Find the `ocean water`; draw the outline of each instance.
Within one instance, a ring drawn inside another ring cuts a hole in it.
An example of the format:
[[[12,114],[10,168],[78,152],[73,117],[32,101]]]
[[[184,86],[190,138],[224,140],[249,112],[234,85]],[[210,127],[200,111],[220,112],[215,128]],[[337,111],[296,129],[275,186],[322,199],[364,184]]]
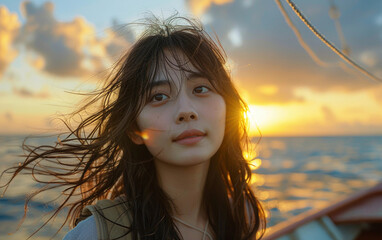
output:
[[[360,190],[373,186],[382,180],[382,136],[347,136],[345,137],[295,137],[273,138],[263,138],[258,146],[258,157],[263,161],[258,169],[254,171],[254,189],[264,206],[268,217],[268,226],[272,226],[310,209],[316,209],[325,207],[329,204],[344,198]]]
[[[252,178],[252,186],[256,195],[262,202],[268,218],[268,226],[272,226],[310,209],[322,208],[333,202],[345,197],[362,189],[370,187],[382,180],[382,136],[347,136],[345,137],[263,137],[259,144],[255,145],[254,160],[255,165]],[[26,239],[43,224],[48,212],[54,209],[54,204],[47,203],[48,199],[53,199],[60,193],[52,192],[40,197],[30,203],[25,221],[19,228],[18,225],[24,213],[24,200],[26,195],[41,186],[32,181],[30,176],[19,176],[11,185],[5,195],[0,198],[0,239]],[[20,146],[25,136],[16,135],[12,136],[0,136],[0,172],[11,166],[17,165],[23,159],[15,156],[22,153]],[[49,239],[58,229],[64,220],[65,211],[54,222],[46,226],[30,239]],[[54,138],[35,138],[28,141],[28,144],[35,145],[48,144],[57,139]],[[66,225],[53,239],[60,239],[69,229]],[[4,175],[0,180],[0,185],[4,184],[9,175]]]

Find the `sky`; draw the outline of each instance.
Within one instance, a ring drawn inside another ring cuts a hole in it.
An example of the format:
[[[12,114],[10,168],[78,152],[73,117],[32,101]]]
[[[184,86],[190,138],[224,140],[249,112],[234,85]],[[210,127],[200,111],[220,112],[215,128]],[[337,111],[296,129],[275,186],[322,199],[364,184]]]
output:
[[[133,44],[139,33],[125,24],[139,20],[151,12],[160,17],[167,17],[177,12],[181,15],[199,17],[209,34],[217,36],[226,52],[231,76],[242,97],[247,101],[250,110],[247,114],[251,124],[251,135],[256,136],[286,136],[382,135],[382,83],[368,77],[344,62],[314,35],[296,16],[284,0],[281,3],[304,42],[316,56],[316,60],[310,56],[287,23],[276,1],[270,0],[148,0],[134,1],[128,0],[36,1],[0,0],[0,134],[16,134],[45,133],[63,127],[58,119],[75,110],[84,99],[72,92],[87,92],[93,90],[119,56]],[[359,0],[293,0],[295,4],[321,34],[351,59],[378,78],[382,80],[382,0],[363,1]]]

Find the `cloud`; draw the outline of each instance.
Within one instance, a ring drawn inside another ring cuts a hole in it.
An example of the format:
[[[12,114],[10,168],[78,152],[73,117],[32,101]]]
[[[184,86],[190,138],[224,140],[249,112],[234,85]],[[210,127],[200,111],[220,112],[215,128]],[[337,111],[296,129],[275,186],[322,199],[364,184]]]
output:
[[[318,40],[291,12],[289,8],[287,10],[301,32],[302,36],[321,59],[326,62],[333,63],[328,67],[318,66],[301,47],[292,31],[288,26],[274,1],[256,1],[251,6],[239,0],[218,6],[211,4],[204,14],[211,18],[206,27],[209,32],[216,32],[228,55],[236,64],[234,77],[249,94],[251,103],[258,104],[281,104],[304,100],[296,94],[295,89],[300,87],[309,88],[315,91],[341,90],[351,92],[374,87],[373,82],[360,73],[349,67],[345,70],[340,67],[341,59]],[[382,51],[376,51],[382,44],[380,25],[374,24],[377,13],[376,11],[370,12],[369,9],[381,9],[382,1],[375,0],[365,4],[360,2],[344,3],[340,6],[341,14],[341,22],[346,40],[351,49],[351,58],[373,73],[379,76],[378,72],[382,67]],[[313,1],[308,1],[300,4],[300,8],[307,16],[329,40],[339,45],[338,35],[335,29],[334,23],[328,16],[328,6],[321,3],[313,3]],[[240,28],[241,44],[232,48],[232,32]],[[272,85],[278,88],[277,92],[265,94],[258,87]]]
[[[31,65],[50,74],[63,77],[87,77],[100,72],[110,65],[111,61],[115,60],[116,53],[129,45],[123,36],[114,34],[114,29],[110,29],[106,30],[107,36],[103,38],[97,37],[94,27],[82,17],[76,17],[72,21],[64,22],[57,21],[54,15],[54,4],[50,2],[38,6],[31,2],[24,2],[21,6],[23,15],[26,19],[26,23],[23,25],[19,39],[20,43],[25,44],[26,48],[31,52],[32,59],[28,59]]]
[[[336,117],[332,110],[327,106],[322,106],[321,109],[322,112],[325,120],[327,122],[336,122]]]
[[[38,93],[32,91],[24,87],[18,88],[14,87],[13,90],[14,94],[15,94],[21,97],[26,98],[49,98],[50,96],[50,95],[47,91],[43,91],[43,90]]]
[[[213,4],[220,5],[228,3],[233,1],[235,0],[188,0],[187,3],[193,13],[198,16],[202,14]]]
[[[363,52],[361,52],[359,58],[361,62],[362,63],[367,67],[371,68],[376,66],[377,65],[379,61],[379,57],[377,56],[382,56],[382,52],[380,49],[376,49],[374,50],[366,50]]]
[[[4,115],[5,119],[9,122],[12,122],[14,118],[12,113],[8,111],[9,112],[5,112]]]
[[[13,71],[7,71],[3,76],[4,81],[14,82],[19,80],[19,76]]]
[[[382,26],[382,13],[378,15],[375,19],[375,23],[380,26]]]
[[[40,66],[43,70],[51,74],[61,76],[82,76],[90,73],[83,65],[85,57],[83,50],[86,44],[94,38],[94,29],[81,18],[75,18],[73,21],[64,23],[59,22],[54,18],[53,13],[54,7],[53,3],[48,2],[39,7],[31,2],[23,2],[21,6],[22,12],[27,22],[23,25],[20,39],[30,51],[31,50],[38,55],[37,61],[44,64]]]
[[[382,106],[382,88],[381,83],[379,86],[372,89],[372,91],[373,95],[376,100],[376,102],[380,103],[381,108]]]
[[[127,50],[131,45],[131,43],[135,41],[135,37],[132,31],[128,25],[122,24],[116,19],[112,20],[112,24],[111,28],[107,29],[106,30],[106,37],[101,40],[105,47],[107,53],[109,57],[113,60],[115,60],[119,58],[124,52],[123,50]]]
[[[242,43],[242,39],[241,35],[240,30],[239,28],[234,28],[228,33],[228,37],[234,47],[239,47]]]
[[[0,78],[8,66],[18,54],[16,50],[12,48],[13,41],[17,35],[19,27],[20,27],[20,23],[16,14],[9,12],[5,6],[0,6]]]

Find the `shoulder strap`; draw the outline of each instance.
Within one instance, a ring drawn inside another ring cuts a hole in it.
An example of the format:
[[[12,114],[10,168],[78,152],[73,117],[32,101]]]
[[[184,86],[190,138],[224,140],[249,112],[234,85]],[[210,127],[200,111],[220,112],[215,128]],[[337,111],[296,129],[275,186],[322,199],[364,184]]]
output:
[[[130,228],[131,219],[131,215],[125,202],[123,198],[120,197],[113,200],[104,199],[99,201],[94,205],[90,205],[85,207],[82,212],[83,215],[93,215],[95,219],[97,228],[98,240],[111,240],[115,239],[126,240],[131,240],[131,234],[129,234]]]

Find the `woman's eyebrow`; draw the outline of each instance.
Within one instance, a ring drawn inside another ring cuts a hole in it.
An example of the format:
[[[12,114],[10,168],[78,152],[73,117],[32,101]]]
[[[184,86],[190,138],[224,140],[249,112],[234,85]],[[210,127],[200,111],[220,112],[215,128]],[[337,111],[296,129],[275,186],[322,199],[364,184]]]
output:
[[[160,80],[152,82],[151,88],[152,86],[152,88],[165,85],[170,85],[170,81],[166,79],[162,79],[164,80]]]
[[[151,86],[152,88],[161,86],[166,85],[171,85],[170,81],[167,79],[159,79],[161,80],[157,80],[153,82],[152,82]],[[205,77],[205,75],[201,73],[197,72],[191,72],[186,75],[186,79],[189,80],[197,78],[201,78]]]

